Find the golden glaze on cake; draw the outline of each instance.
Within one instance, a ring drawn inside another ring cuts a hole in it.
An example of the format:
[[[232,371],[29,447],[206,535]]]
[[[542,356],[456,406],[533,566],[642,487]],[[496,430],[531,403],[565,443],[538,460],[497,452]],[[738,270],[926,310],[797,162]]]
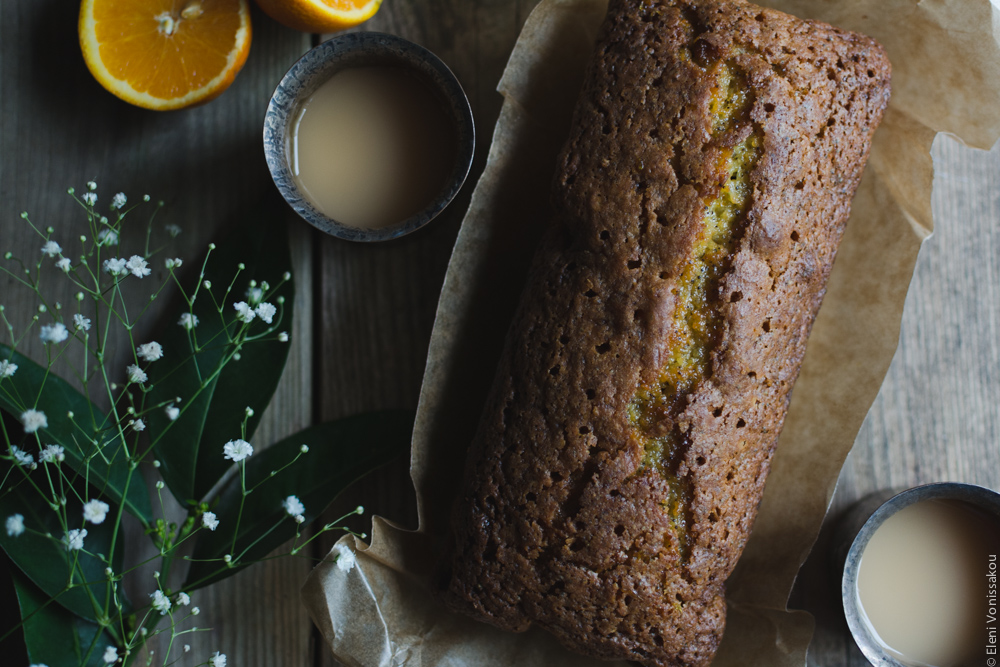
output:
[[[647,665],[708,665],[725,627],[724,585],[748,537],[789,398],[874,132],[888,101],[890,66],[880,46],[866,37],[733,0],[612,0],[554,182],[554,221],[538,252],[467,464],[466,479],[454,513],[454,551],[445,599],[452,607],[512,631],[542,625],[571,649],[609,659],[631,659]]]

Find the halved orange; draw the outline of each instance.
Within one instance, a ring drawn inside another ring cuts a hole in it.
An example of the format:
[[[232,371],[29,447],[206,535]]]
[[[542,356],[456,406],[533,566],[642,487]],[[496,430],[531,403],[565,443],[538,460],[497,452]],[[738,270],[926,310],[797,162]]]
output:
[[[371,18],[378,10],[382,0],[257,0],[257,3],[264,12],[283,25],[305,32],[320,33],[334,32],[355,26]]]
[[[178,109],[210,100],[227,89],[246,61],[251,41],[250,13],[247,0],[82,0],[78,33],[84,58],[91,72],[101,85],[121,99],[141,107],[158,110]]]

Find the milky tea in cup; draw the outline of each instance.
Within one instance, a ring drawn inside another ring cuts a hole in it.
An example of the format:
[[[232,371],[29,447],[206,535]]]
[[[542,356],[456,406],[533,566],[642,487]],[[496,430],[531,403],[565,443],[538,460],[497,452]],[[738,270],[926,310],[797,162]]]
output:
[[[973,665],[995,667],[998,656],[997,615],[997,581],[1000,552],[1000,523],[997,518],[963,501],[944,499],[927,499],[908,505],[886,519],[872,535],[862,554],[857,574],[857,593],[862,616],[886,653],[905,665],[917,667],[964,667]]]

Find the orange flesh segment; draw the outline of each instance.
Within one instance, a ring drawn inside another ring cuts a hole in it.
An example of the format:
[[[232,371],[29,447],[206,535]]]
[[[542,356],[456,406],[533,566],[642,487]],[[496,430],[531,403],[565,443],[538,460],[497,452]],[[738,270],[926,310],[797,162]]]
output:
[[[227,68],[230,54],[235,48],[241,20],[239,0],[203,0],[196,2],[185,0],[102,0],[94,6],[95,29],[101,59],[113,77],[127,82],[137,91],[162,99],[178,98],[205,86]],[[190,18],[183,18],[181,12],[193,4],[201,7],[201,14]]]

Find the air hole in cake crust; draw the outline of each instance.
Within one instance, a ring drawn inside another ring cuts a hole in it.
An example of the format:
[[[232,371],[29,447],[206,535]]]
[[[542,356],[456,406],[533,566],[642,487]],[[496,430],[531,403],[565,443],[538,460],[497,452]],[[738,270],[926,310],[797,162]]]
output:
[[[589,400],[593,400],[596,396],[596,392],[592,389],[587,389],[585,393],[586,393],[586,395]]]
[[[602,230],[599,235],[600,240],[608,240],[610,237],[610,232],[607,230]]]
[[[766,332],[770,332],[770,319],[768,319],[763,322],[762,326],[762,330],[766,333]]]
[[[595,297],[599,294],[595,291],[596,290],[590,289],[588,291],[584,293],[584,296],[591,298]]]
[[[596,351],[600,354],[604,354],[609,351],[610,351],[611,347],[610,342],[606,342],[599,345],[595,347]]]
[[[623,535],[625,531],[625,527],[623,525],[619,524],[617,525],[616,525],[614,529],[614,533],[619,537]],[[628,601],[626,601],[626,604],[628,604]]]
[[[746,421],[741,418],[737,421],[736,428],[742,428],[746,426]]]
[[[735,303],[739,301],[744,297],[741,291],[734,291],[730,297],[730,303]]]

